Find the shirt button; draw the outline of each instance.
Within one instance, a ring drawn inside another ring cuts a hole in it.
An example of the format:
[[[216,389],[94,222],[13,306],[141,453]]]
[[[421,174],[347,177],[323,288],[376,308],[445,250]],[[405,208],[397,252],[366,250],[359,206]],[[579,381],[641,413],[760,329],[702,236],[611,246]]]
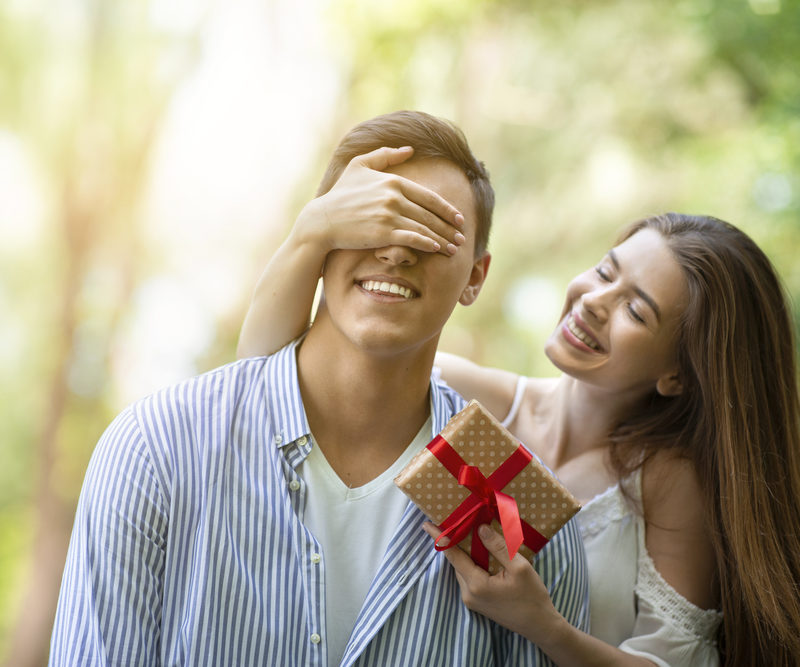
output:
[[[289,486],[290,490],[295,491],[299,490],[301,486],[300,482],[298,480],[294,479],[289,482]]]
[[[283,440],[282,436],[280,434],[276,434],[274,437],[274,442],[277,444],[281,444]]]
[[[321,560],[321,556],[319,553],[313,552],[310,557],[311,562],[315,564],[319,563]]]
[[[317,633],[313,633],[310,637],[310,641],[314,644],[319,644],[321,640],[321,636]]]
[[[306,444],[308,440],[306,436],[301,436],[297,441],[298,445],[302,446]]]

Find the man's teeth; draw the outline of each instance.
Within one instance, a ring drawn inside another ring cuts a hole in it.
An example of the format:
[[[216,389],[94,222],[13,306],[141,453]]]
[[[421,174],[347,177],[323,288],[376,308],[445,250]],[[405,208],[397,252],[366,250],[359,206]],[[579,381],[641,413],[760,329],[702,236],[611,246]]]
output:
[[[395,283],[375,281],[361,281],[361,287],[366,290],[369,291],[381,292],[398,295],[404,298],[409,299],[413,297],[413,290]]]
[[[599,351],[600,349],[599,345],[581,329],[577,325],[571,317],[567,321],[567,327],[574,335],[592,349]]]

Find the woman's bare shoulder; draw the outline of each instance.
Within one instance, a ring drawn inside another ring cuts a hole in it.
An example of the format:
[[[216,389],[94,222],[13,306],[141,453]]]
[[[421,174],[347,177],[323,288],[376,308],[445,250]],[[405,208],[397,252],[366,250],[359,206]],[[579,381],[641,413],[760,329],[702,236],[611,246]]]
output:
[[[719,602],[716,573],[715,556],[707,522],[704,493],[692,460],[669,453],[656,455],[645,464],[642,475],[642,493],[646,524],[646,543],[648,551],[657,569],[668,583],[687,599],[702,608],[716,608]]]

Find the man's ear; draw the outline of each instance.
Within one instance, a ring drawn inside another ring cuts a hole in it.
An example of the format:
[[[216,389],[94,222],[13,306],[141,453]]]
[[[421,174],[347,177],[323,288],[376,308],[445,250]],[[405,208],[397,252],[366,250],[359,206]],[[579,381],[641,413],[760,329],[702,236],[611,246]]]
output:
[[[464,289],[459,299],[459,303],[466,306],[472,304],[475,300],[480,292],[489,270],[489,266],[491,261],[491,254],[485,251],[482,256],[474,261],[471,272],[468,284]]]
[[[659,394],[666,397],[677,396],[683,392],[683,386],[676,371],[665,375],[658,379],[656,385],[656,389]]]

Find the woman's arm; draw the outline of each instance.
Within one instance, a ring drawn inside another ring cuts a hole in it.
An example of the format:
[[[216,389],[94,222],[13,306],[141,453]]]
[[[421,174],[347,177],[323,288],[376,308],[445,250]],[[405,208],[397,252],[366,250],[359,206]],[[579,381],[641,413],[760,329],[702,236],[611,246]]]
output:
[[[443,553],[454,567],[466,606],[521,635],[536,645],[558,665],[574,667],[654,667],[654,662],[624,652],[570,625],[555,608],[544,584],[531,563],[518,553],[510,561],[503,536],[486,526],[479,528],[479,537],[504,569],[492,576],[472,562],[469,556],[459,548],[448,549]],[[427,522],[423,527],[431,537],[438,537],[440,530]]]
[[[653,665],[650,661],[623,651],[583,632],[567,623],[553,607],[543,583],[532,565],[519,554],[509,561],[504,539],[492,529],[484,535],[482,527],[481,538],[505,569],[492,577],[473,563],[461,549],[450,549],[444,553],[455,568],[465,605],[536,643],[556,664],[592,667],[596,665]],[[713,551],[705,524],[700,486],[692,462],[666,454],[656,456],[645,465],[642,475],[642,491],[646,523],[645,543],[659,579],[660,591],[680,602],[679,609],[710,609],[719,605],[719,592]],[[671,620],[662,627],[653,624],[653,612],[660,619],[660,611],[651,609],[644,636],[636,635],[625,645],[664,658],[670,664],[677,655],[683,664],[716,664],[711,654],[716,652],[708,637],[672,631]],[[429,524],[425,529],[433,538],[439,535],[439,530]],[[653,602],[648,598],[640,600],[640,610]]]
[[[716,574],[716,562],[703,509],[704,501],[700,484],[692,461],[668,454],[654,456],[644,467],[642,474],[642,493],[646,526],[646,547],[656,569],[668,584],[691,603],[703,609],[718,608],[720,603],[719,585]]]
[[[442,379],[450,386],[468,400],[476,399],[490,412],[501,421],[505,418],[508,413],[513,400],[519,375],[515,373],[501,369],[484,367],[462,357],[453,354],[442,352],[437,352],[434,364],[441,369]]]
[[[461,213],[435,192],[386,170],[412,157],[413,149],[406,148],[383,148],[352,159],[332,189],[308,203],[301,211],[290,234],[267,265],[256,286],[240,335],[237,351],[238,358],[270,354],[304,331],[308,324],[317,284],[326,255],[332,250],[377,248],[392,245],[404,245],[420,251],[454,254],[465,239],[460,230],[463,220]]]

